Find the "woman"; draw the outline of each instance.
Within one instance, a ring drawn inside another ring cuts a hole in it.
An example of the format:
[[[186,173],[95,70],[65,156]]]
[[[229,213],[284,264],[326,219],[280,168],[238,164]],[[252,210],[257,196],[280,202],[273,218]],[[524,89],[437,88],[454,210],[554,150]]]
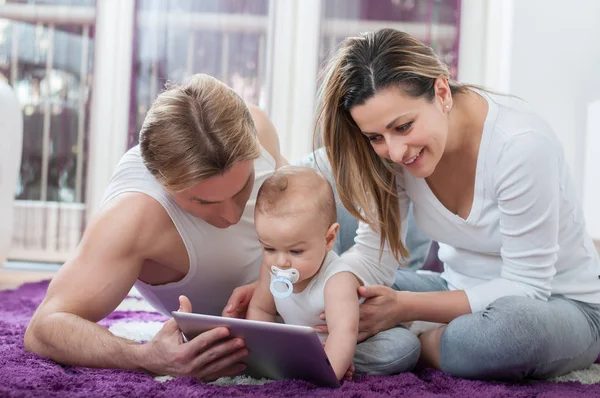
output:
[[[402,242],[408,205],[412,202],[416,224],[422,232],[440,243],[439,256],[444,263],[444,273],[426,276],[399,270],[394,290],[378,286],[360,288],[360,294],[368,299],[362,307],[360,328],[364,338],[403,322],[419,320],[445,324],[420,335],[422,361],[455,376],[482,379],[549,378],[591,365],[600,353],[600,260],[588,234],[560,144],[547,124],[519,98],[494,94],[449,80],[448,71],[429,47],[403,32],[386,29],[347,39],[332,58],[324,78],[318,122],[341,200],[351,213],[381,233],[380,248],[398,258],[408,254]],[[362,238],[359,228],[355,253],[342,257],[343,261],[373,262],[380,253],[360,248],[375,244]]]

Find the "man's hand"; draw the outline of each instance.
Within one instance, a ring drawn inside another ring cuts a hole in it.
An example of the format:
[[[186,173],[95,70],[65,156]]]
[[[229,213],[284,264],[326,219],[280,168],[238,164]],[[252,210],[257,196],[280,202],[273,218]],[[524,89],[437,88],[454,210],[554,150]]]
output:
[[[253,283],[236,288],[232,293],[229,299],[227,304],[222,313],[222,317],[239,318],[246,318],[246,313],[250,302],[254,293],[257,283],[258,282],[253,282]]]
[[[248,350],[244,348],[244,341],[238,338],[228,339],[229,331],[226,327],[219,327],[203,333],[188,342],[184,343],[183,335],[175,320],[171,318],[150,342],[142,346],[144,368],[153,373],[163,375],[176,375],[195,376],[204,381],[212,381],[225,376],[233,376],[244,370],[246,366],[241,362],[248,354]],[[189,299],[184,296],[180,296],[180,312],[191,312],[192,308]]]

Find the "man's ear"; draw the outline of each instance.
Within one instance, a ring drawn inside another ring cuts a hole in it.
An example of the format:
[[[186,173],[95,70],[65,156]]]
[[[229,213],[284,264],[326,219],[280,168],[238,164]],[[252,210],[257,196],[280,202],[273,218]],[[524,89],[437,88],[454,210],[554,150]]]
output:
[[[333,249],[333,248],[340,226],[338,223],[333,223],[328,229],[325,236],[326,244],[326,248],[328,251]]]

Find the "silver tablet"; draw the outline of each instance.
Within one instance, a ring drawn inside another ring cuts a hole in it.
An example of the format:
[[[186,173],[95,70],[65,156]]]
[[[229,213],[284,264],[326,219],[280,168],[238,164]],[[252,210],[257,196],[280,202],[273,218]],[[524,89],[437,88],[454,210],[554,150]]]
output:
[[[283,379],[295,379],[304,380],[323,387],[339,387],[340,385],[326,355],[321,342],[316,332],[310,327],[265,322],[173,311],[173,316],[186,338],[190,340],[205,331],[222,326],[229,328],[231,337],[238,337],[244,339],[249,354],[245,361],[247,368],[246,373],[253,377],[259,378],[263,377],[276,380]]]

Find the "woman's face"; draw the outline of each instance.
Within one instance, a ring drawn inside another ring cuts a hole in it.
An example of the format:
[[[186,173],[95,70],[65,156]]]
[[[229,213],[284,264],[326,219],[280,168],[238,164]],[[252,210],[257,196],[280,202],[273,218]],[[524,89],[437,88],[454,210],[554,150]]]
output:
[[[351,115],[363,134],[366,136],[375,152],[381,157],[388,159],[402,166],[415,177],[426,178],[432,174],[443,155],[446,145],[448,133],[448,111],[452,104],[452,99],[446,79],[437,79],[435,84],[436,94],[433,103],[423,98],[416,99],[403,94],[399,88],[392,87],[381,91],[361,105],[354,106],[350,110]]]

